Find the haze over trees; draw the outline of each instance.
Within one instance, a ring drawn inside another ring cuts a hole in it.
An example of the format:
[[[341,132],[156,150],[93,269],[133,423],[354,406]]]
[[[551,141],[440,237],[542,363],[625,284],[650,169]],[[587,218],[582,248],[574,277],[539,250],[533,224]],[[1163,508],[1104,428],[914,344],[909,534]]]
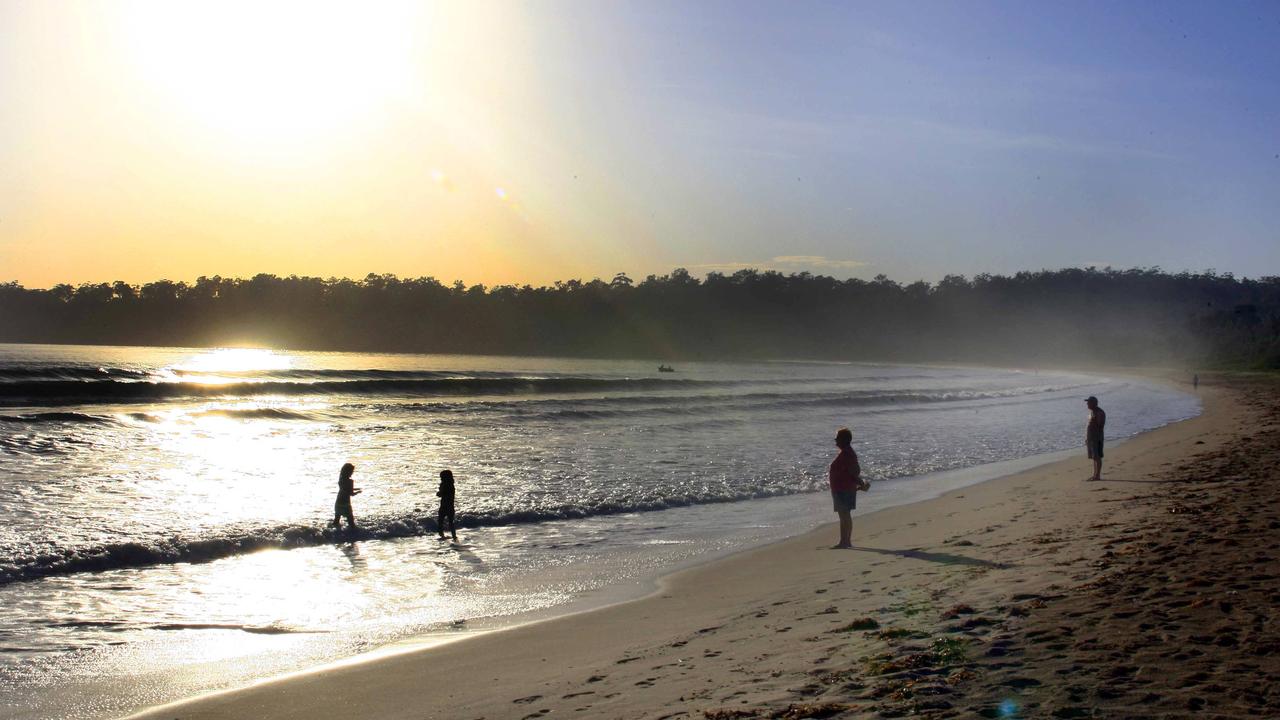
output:
[[[255,344],[294,349],[714,359],[803,358],[807,359],[984,362],[1019,364],[1092,363],[1280,367],[1280,278],[1240,279],[1216,272],[1170,274],[1157,269],[1090,269],[1020,272],[1014,275],[947,276],[938,283],[899,284],[881,275],[870,281],[752,270],[696,278],[683,269],[637,282],[622,273],[609,280],[567,280],[546,287],[445,285],[433,278],[404,279],[373,273],[361,280],[262,275],[248,279],[200,278],[193,284],[163,280],[138,286],[122,282],[28,289],[14,283],[0,285],[0,342],[205,346]]]

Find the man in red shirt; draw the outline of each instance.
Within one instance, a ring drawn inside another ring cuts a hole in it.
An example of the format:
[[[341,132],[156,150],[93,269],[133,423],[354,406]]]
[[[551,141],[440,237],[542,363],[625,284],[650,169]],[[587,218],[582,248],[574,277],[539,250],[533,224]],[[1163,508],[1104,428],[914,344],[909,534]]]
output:
[[[833,548],[840,549],[851,548],[852,512],[856,506],[856,491],[869,489],[869,483],[862,480],[859,462],[856,454],[851,447],[852,433],[848,428],[840,428],[836,434],[835,441],[840,451],[829,467],[829,481],[832,495],[834,511],[840,516],[840,542]]]

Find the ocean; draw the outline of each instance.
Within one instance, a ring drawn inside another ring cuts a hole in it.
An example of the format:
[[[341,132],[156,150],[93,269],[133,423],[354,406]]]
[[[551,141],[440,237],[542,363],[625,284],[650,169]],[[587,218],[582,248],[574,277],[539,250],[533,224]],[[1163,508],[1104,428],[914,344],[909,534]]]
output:
[[[803,532],[834,518],[825,486],[836,428],[848,425],[873,490],[860,497],[859,513],[916,500],[1069,452],[1083,454],[1084,396],[1097,395],[1108,414],[1108,442],[1195,415],[1200,404],[1188,394],[1132,378],[1057,371],[813,362],[675,363],[675,372],[657,373],[657,361],[303,352],[277,350],[0,345],[0,507],[7,522],[0,526],[0,718],[103,718],[368,653],[393,651],[637,596],[661,573]],[[459,542],[437,539],[435,491],[443,468],[457,477]],[[330,529],[340,465],[355,464],[355,533]]]

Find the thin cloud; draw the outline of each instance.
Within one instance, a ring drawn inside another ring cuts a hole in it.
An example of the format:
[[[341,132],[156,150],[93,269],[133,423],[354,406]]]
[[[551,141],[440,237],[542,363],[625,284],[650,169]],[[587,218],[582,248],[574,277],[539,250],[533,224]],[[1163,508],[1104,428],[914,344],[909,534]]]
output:
[[[823,256],[800,255],[798,256],[779,256],[772,259],[773,263],[780,265],[789,265],[841,269],[853,269],[865,267],[868,263],[862,261],[829,259]]]
[[[916,129],[918,137],[929,138],[949,144],[976,146],[992,150],[1025,150],[1109,156],[1121,155],[1162,161],[1177,160],[1175,156],[1139,147],[1113,144],[1085,142],[1046,134],[1010,132],[917,119],[903,121]]]
[[[731,152],[784,159],[800,158],[814,152],[863,153],[868,146],[918,147],[923,143],[991,151],[1067,154],[1110,157],[1122,156],[1161,162],[1178,161],[1179,156],[1118,140],[1097,141],[1027,130],[1003,129],[940,121],[932,118],[880,113],[845,114],[836,119],[813,119],[785,114],[768,114],[704,105],[693,111],[704,120],[693,127]],[[725,145],[725,127],[738,128],[737,140]]]
[[[766,261],[709,263],[690,266],[688,269],[703,272],[718,272],[727,274],[752,269],[764,271],[771,270],[787,273],[806,271],[820,273],[846,273],[869,266],[867,262],[844,259],[835,259],[814,255],[792,255],[790,256],[776,256]]]

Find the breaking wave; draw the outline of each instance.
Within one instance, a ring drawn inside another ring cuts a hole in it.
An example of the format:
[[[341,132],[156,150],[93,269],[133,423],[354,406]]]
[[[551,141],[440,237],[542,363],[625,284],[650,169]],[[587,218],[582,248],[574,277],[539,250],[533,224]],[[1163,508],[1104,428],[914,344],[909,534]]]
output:
[[[42,412],[38,413],[11,415],[0,415],[0,423],[20,423],[31,424],[54,423],[80,423],[105,424],[113,422],[112,418],[76,412]]]
[[[317,416],[304,412],[284,408],[264,407],[257,408],[217,408],[204,411],[196,414],[203,416],[214,416],[241,419],[263,419],[308,421],[318,419]]]
[[[717,394],[685,394],[673,396],[636,395],[594,399],[578,399],[568,402],[557,399],[509,401],[481,401],[462,403],[446,401],[400,404],[395,409],[404,412],[471,415],[479,413],[508,415],[523,420],[589,420],[625,417],[654,417],[702,414],[709,412],[780,409],[802,407],[864,407],[902,405],[920,405],[1028,398],[1076,389],[1079,385],[1010,388],[1003,390],[960,389],[934,392],[893,391],[873,390],[843,392],[817,392]]]
[[[0,565],[0,585],[55,576],[136,568],[166,564],[207,562],[268,549],[291,549],[318,546],[337,542],[382,540],[430,535],[438,530],[433,512],[420,511],[393,516],[369,516],[353,534],[323,525],[287,524],[271,526],[229,528],[202,536],[177,535],[108,543],[75,546],[43,545],[37,548],[9,547],[0,551],[5,559]],[[808,492],[812,487],[790,484],[718,493],[692,494],[627,502],[603,500],[597,503],[565,505],[558,507],[457,515],[458,528],[526,524],[629,513],[655,511],[698,504],[723,503]]]
[[[190,398],[244,397],[272,395],[371,395],[450,396],[500,394],[529,394],[595,392],[620,392],[651,389],[676,389],[732,385],[736,382],[652,378],[524,377],[452,377],[328,380],[293,382],[275,380],[217,383],[97,380],[43,380],[0,383],[0,404],[21,405],[145,402]]]

